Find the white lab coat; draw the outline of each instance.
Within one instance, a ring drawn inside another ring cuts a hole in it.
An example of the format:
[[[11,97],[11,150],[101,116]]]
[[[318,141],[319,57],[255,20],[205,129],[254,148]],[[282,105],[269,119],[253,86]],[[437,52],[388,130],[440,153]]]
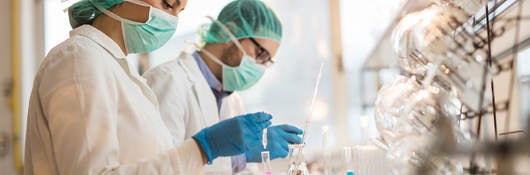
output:
[[[196,61],[192,55],[194,48],[183,49],[178,58],[158,66],[146,72],[143,76],[154,91],[159,100],[161,115],[166,125],[170,131],[174,142],[177,145],[190,138],[204,128],[213,125],[221,120],[244,114],[244,108],[239,96],[236,92],[224,98],[222,104],[221,109],[219,114],[215,96],[200,70]],[[212,165],[207,165],[203,171],[207,174],[231,174],[231,159],[227,157],[215,159]]]
[[[30,102],[27,126],[25,161],[25,174],[63,174],[67,175],[98,174],[178,174],[183,175],[196,174],[202,169],[203,165],[200,149],[195,141],[188,139],[176,146],[172,144],[170,133],[160,117],[156,97],[141,77],[130,68],[119,46],[105,34],[90,25],[84,25],[72,31],[69,38],[51,51],[41,65],[35,80]]]

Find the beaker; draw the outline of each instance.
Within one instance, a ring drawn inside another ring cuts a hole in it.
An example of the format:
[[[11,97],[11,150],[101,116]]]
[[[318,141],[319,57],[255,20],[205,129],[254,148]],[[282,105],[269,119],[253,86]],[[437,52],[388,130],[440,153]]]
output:
[[[309,175],[309,174],[301,149],[303,149],[304,145],[305,144],[292,144],[288,146],[289,150],[288,157],[289,163],[288,168],[287,175]]]

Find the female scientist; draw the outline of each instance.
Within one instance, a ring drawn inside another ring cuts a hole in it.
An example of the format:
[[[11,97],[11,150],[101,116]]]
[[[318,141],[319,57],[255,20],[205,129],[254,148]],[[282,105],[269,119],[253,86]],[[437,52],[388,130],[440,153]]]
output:
[[[171,38],[177,26],[177,16],[185,7],[187,0],[82,0],[69,8],[70,21],[73,28],[68,39],[51,50],[41,64],[35,79],[31,96],[27,124],[25,162],[25,174],[183,174],[187,175],[199,173],[206,162],[211,162],[218,157],[239,155],[249,150],[249,145],[261,144],[262,130],[270,125],[271,116],[264,113],[247,114],[226,120],[201,130],[189,139],[176,146],[172,144],[171,135],[161,118],[156,97],[143,79],[131,67],[125,58],[128,53],[147,53],[161,47]]]

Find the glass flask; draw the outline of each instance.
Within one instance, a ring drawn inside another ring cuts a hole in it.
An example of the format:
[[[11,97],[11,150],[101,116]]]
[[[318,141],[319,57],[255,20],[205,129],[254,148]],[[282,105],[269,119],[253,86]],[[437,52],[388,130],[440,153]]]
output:
[[[397,76],[394,81],[384,85],[380,92],[376,101],[376,125],[379,131],[382,142],[389,158],[397,163],[394,168],[394,174],[412,174],[419,168],[427,167],[429,171],[435,174],[461,174],[462,170],[462,165],[460,162],[447,159],[442,157],[433,159],[431,156],[435,150],[440,149],[439,147],[452,148],[457,142],[461,142],[467,139],[458,128],[456,124],[456,118],[459,113],[460,101],[445,91],[438,88],[426,85],[422,86],[412,78]],[[438,143],[442,135],[445,138],[443,143]],[[438,128],[446,128],[441,130]]]
[[[439,60],[448,59],[448,51],[458,51],[452,55],[462,57],[467,57],[467,52],[472,52],[474,49],[474,36],[471,27],[465,27],[471,25],[464,25],[468,21],[469,17],[465,12],[458,8],[451,6],[437,5],[433,5],[421,11],[409,14],[400,20],[393,32],[392,36],[394,49],[398,57],[398,62],[402,68],[414,74],[424,75],[430,64],[436,64]]]
[[[468,14],[459,8],[452,6],[434,5],[426,9],[406,17],[399,23],[411,23],[406,20],[411,19],[415,20],[414,25],[407,28],[396,28],[397,34],[402,33],[408,34],[397,38],[401,40],[395,40],[395,47],[402,48],[399,60],[401,66],[412,73],[425,76],[423,84],[431,85],[445,90],[459,97],[465,105],[473,111],[478,112],[485,105],[480,103],[480,98],[483,94],[482,90],[485,83],[489,82],[492,73],[486,62],[486,54],[482,48],[486,46],[484,39],[474,34],[469,16]],[[486,79],[482,78],[484,75]]]
[[[419,50],[424,54],[424,56],[430,59],[432,64],[438,61],[455,57],[458,59],[469,59],[467,54],[474,51],[475,47],[474,42],[475,37],[473,30],[468,22],[470,18],[467,14],[460,9],[450,6],[440,6],[434,5],[420,12],[421,13],[422,19],[420,23],[412,28],[411,42],[414,42]]]
[[[415,81],[414,79],[399,75],[395,77],[393,81],[384,84],[379,92],[375,102],[375,117],[376,127],[380,135],[380,139],[387,145],[392,143],[396,140],[400,138],[403,134],[411,132],[406,121],[402,119],[403,115],[405,112],[405,106],[413,94],[421,88],[420,84]]]
[[[458,116],[461,102],[453,96],[438,88],[430,86],[421,86],[415,79],[402,76],[397,76],[392,82],[385,84],[379,92],[375,105],[376,114],[375,115],[376,126],[380,134],[391,133],[398,139],[400,135],[412,133],[421,133],[426,132],[433,128],[438,117],[446,116],[453,120]]]
[[[289,151],[288,156],[289,163],[288,168],[287,175],[309,175],[309,172],[303,156],[302,150],[304,146],[304,144],[292,144],[288,146]]]
[[[426,70],[425,66],[429,63],[429,60],[420,53],[417,49],[418,47],[412,38],[412,29],[420,23],[421,19],[421,12],[416,12],[407,15],[398,23],[392,34],[393,46],[394,50],[397,55],[399,65],[405,70],[414,74],[423,74]]]
[[[457,7],[462,8],[467,14],[471,15],[475,15],[480,9],[484,8],[487,3],[490,0],[432,0],[430,1],[438,4],[449,5],[453,5]]]

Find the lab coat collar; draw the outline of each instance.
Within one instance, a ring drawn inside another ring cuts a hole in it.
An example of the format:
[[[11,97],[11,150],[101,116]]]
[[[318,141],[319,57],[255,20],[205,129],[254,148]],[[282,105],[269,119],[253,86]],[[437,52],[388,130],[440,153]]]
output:
[[[70,32],[70,37],[73,37],[77,35],[85,37],[93,41],[109,52],[116,60],[131,79],[135,81],[142,90],[145,96],[156,106],[158,106],[158,102],[156,97],[147,84],[143,78],[139,76],[137,72],[130,66],[126,59],[126,55],[122,51],[120,47],[109,37],[107,35],[96,28],[90,25],[83,25],[75,29]]]
[[[222,86],[222,84],[219,79],[217,79],[211,70],[206,64],[202,58],[198,53],[198,51],[194,51],[192,55],[197,63],[199,68],[205,79],[210,87],[210,88],[214,89],[219,92],[224,92]],[[228,93],[230,92],[225,92]]]
[[[104,33],[96,28],[90,25],[83,25],[75,29],[70,32],[70,37],[77,35],[83,36],[88,38],[92,40],[109,52],[113,57],[120,59],[124,59],[127,57],[126,56],[116,42],[115,42],[109,37]]]
[[[196,98],[199,103],[201,111],[204,116],[215,116],[215,120],[206,120],[206,126],[210,126],[215,123],[219,121],[219,112],[216,102],[215,97],[208,84],[206,80],[202,74],[199,68],[197,63],[191,53],[184,50],[179,57],[179,62],[181,62],[185,70],[189,80],[191,81],[193,90]],[[210,117],[204,117],[208,119],[213,119]]]

